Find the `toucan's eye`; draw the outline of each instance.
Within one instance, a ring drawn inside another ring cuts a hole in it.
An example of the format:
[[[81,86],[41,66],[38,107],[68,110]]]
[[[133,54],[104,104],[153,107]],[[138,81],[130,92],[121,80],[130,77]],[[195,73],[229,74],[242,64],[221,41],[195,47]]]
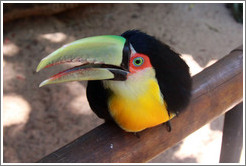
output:
[[[129,75],[133,74],[139,71],[141,71],[147,68],[152,67],[152,65],[151,65],[149,57],[147,55],[139,53],[134,53],[134,55],[131,55],[129,68],[130,74],[127,75]]]
[[[133,59],[133,65],[137,67],[141,66],[144,62],[144,58],[140,57],[137,57]]]

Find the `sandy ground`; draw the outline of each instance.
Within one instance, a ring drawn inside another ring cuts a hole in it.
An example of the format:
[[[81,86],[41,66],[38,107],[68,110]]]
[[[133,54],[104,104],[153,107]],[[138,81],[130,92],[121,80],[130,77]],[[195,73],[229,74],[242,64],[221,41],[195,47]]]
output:
[[[51,75],[68,67],[68,65],[59,66],[35,73],[37,65],[41,59],[64,44],[83,37],[109,34],[118,35],[129,29],[139,29],[157,37],[177,50],[190,66],[192,75],[197,73],[225,55],[235,48],[243,43],[243,26],[235,21],[223,4],[103,4],[77,8],[73,10],[52,16],[44,16],[21,19],[4,24],[3,45],[3,109],[2,113],[3,127],[3,162],[35,162],[50,153],[94,128],[104,122],[93,114],[88,105],[85,95],[86,82],[76,82],[45,86],[46,87],[38,88],[39,83]],[[178,163],[182,162],[201,163],[218,163],[221,143],[221,131],[223,127],[223,116],[208,124],[176,145],[155,158],[150,162]]]

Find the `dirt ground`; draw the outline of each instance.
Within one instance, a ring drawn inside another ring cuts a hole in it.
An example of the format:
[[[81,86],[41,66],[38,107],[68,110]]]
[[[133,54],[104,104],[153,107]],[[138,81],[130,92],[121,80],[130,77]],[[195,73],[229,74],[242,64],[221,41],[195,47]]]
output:
[[[5,23],[3,29],[3,109],[2,113],[3,129],[3,162],[35,162],[45,156],[101,124],[103,120],[99,119],[89,108],[85,94],[86,82],[75,82],[38,87],[39,83],[50,76],[68,67],[68,65],[59,66],[36,73],[36,67],[41,59],[56,49],[67,43],[84,37],[109,34],[118,35],[129,29],[140,29],[168,44],[183,55],[182,56],[190,66],[192,76],[225,55],[243,43],[243,25],[235,21],[224,4],[96,4],[91,6],[81,7],[51,16],[38,16],[21,19]],[[182,163],[218,163],[219,158],[223,121],[223,115],[205,126],[176,145],[149,162]]]

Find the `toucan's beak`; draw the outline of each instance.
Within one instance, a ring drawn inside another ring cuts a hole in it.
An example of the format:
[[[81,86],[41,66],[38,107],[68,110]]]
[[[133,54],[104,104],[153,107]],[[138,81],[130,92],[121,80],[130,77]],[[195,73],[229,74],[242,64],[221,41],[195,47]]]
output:
[[[55,75],[44,81],[39,85],[40,87],[49,84],[59,83],[72,81],[93,80],[125,80],[129,69],[129,64],[130,50],[129,45],[125,38],[118,36],[111,35],[102,36],[90,37],[78,40],[64,46],[60,48],[41,60],[36,70],[37,72],[44,68],[50,67],[55,65],[64,63],[69,62],[81,62],[81,65],[72,68],[61,72]]]

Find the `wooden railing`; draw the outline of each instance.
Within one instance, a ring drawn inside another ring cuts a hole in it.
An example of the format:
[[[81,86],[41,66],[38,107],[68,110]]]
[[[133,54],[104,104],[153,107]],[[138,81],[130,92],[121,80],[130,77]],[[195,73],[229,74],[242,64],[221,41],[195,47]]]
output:
[[[139,133],[140,139],[131,133],[125,132],[114,124],[105,123],[99,126],[77,139],[45,157],[38,162],[58,163],[62,162],[73,163],[85,163],[89,162],[96,163],[100,162],[103,163],[116,163],[121,162],[125,163],[134,162],[147,162],[152,158],[176,144],[189,135],[217,117],[223,114],[238,104],[242,102],[243,98],[243,47],[241,46],[233,51],[229,54],[201,72],[193,77],[193,83],[192,98],[189,106],[176,117],[171,120],[172,127],[172,131],[168,132],[165,127],[162,125],[145,130]]]

